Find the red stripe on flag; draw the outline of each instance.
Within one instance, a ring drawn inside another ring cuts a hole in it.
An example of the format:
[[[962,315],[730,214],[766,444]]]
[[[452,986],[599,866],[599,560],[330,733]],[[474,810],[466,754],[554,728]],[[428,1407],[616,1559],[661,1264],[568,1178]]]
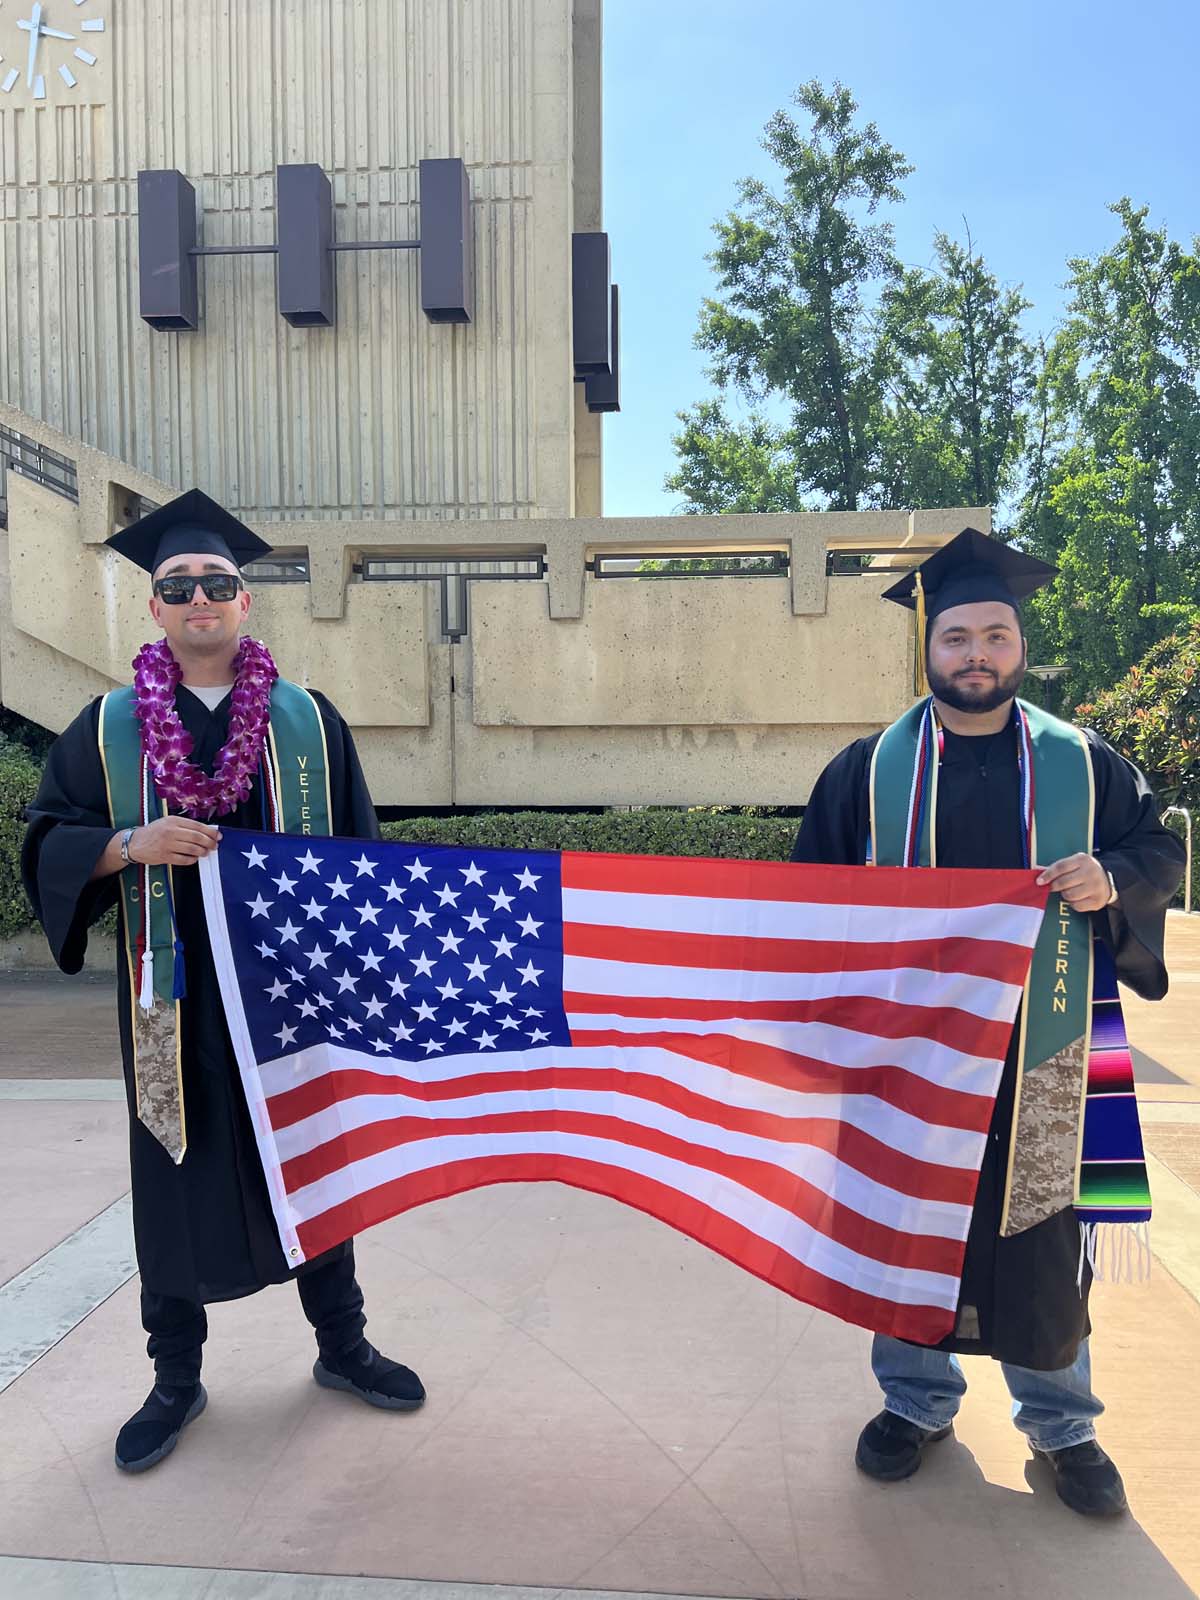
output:
[[[558,1181],[603,1195],[642,1211],[685,1234],[794,1297],[865,1328],[926,1345],[934,1344],[953,1331],[955,1312],[942,1307],[927,1305],[908,1306],[853,1289],[800,1263],[773,1244],[705,1206],[654,1180],[575,1157],[524,1155],[465,1160],[393,1180],[300,1224],[296,1232],[308,1260],[375,1224],[436,1199],[501,1182]]]
[[[561,859],[562,887],[625,893],[687,895],[699,897],[908,908],[959,909],[993,903],[1044,908],[1050,891],[1036,884],[1037,869],[1021,870],[857,868],[708,859],[563,852]]]
[[[566,921],[563,926],[564,954],[614,961],[726,971],[812,973],[892,970],[901,968],[983,977],[1021,988],[1031,961],[1031,949],[1005,942],[963,938],[917,941],[859,942],[847,940],[808,940],[641,929]]]
[[[660,1032],[634,1033],[572,1028],[573,1043],[586,1047],[657,1047],[755,1079],[805,1093],[872,1095],[926,1123],[985,1133],[990,1128],[994,1098],[942,1087],[894,1065],[847,1068],[773,1047],[718,1033],[702,1035]]]
[[[481,1074],[429,1084],[359,1068],[338,1069],[271,1098],[267,1104],[273,1127],[279,1131],[337,1104],[345,1104],[360,1096],[404,1096],[436,1105],[486,1094],[516,1094],[538,1090],[583,1091],[601,1095],[622,1093],[725,1130],[794,1145],[806,1145],[831,1153],[848,1166],[904,1194],[928,1200],[963,1205],[972,1205],[977,1183],[975,1171],[924,1161],[891,1147],[851,1123],[834,1118],[794,1117],[732,1106],[708,1098],[654,1075],[611,1069],[553,1067],[522,1073]],[[458,1125],[453,1119],[438,1120],[443,1133]]]
[[[563,1133],[610,1142],[619,1147],[636,1148],[733,1182],[808,1224],[811,1228],[845,1247],[885,1265],[956,1276],[962,1268],[964,1242],[941,1236],[900,1231],[867,1217],[803,1179],[760,1159],[726,1153],[615,1117],[562,1111],[558,1112],[515,1112],[436,1123],[423,1118],[400,1117],[344,1131],[332,1140],[282,1164],[285,1189],[292,1194],[353,1163],[399,1147],[443,1137],[486,1139],[512,1133]]]
[[[725,1022],[734,1020],[821,1023],[861,1035],[890,1040],[916,1038],[935,1042],[967,1055],[1003,1060],[1012,1034],[1012,1025],[980,1018],[956,1008],[915,1006],[852,994],[809,1000],[757,1002],[680,1000],[653,997],[582,994],[572,990],[564,993],[564,1008],[568,1016],[587,1015]]]

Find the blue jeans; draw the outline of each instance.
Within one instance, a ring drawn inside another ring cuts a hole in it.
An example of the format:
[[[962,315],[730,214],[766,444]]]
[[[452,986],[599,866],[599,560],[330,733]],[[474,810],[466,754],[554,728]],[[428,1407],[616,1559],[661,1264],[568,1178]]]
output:
[[[1043,1372],[1002,1363],[1003,1374],[1013,1401],[1013,1422],[1039,1450],[1061,1450],[1095,1438],[1094,1420],[1105,1408],[1091,1391],[1089,1347],[1085,1339],[1071,1367]],[[951,1354],[910,1344],[877,1334],[872,1345],[872,1370],[885,1396],[885,1409],[930,1431],[947,1427],[957,1413],[967,1386],[960,1362]]]

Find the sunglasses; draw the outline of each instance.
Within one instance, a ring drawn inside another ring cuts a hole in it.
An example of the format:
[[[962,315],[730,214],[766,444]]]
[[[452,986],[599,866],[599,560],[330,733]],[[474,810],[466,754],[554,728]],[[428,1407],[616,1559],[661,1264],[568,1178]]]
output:
[[[190,603],[198,583],[209,602],[218,603],[232,601],[243,587],[243,580],[236,574],[220,572],[196,576],[185,574],[169,576],[156,580],[153,586],[155,594],[167,605],[180,605]]]

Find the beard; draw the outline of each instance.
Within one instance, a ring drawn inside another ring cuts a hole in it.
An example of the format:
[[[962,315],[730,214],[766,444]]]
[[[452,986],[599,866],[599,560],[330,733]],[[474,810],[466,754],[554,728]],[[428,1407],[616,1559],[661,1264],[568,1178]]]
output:
[[[947,675],[940,674],[927,660],[926,672],[931,692],[939,700],[957,710],[967,713],[983,714],[995,710],[1016,695],[1023,681],[1025,670],[1023,663],[1006,676],[1002,676],[989,669],[971,669],[977,672],[987,672],[991,681],[972,685],[964,682],[965,672]]]

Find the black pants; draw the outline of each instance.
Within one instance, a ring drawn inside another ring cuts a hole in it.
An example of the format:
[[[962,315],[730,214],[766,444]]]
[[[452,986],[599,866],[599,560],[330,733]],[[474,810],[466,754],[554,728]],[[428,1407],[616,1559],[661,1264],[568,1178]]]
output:
[[[295,1278],[303,1311],[315,1331],[321,1355],[338,1356],[354,1348],[362,1338],[365,1325],[362,1293],[356,1280],[353,1246],[351,1241]],[[155,1366],[158,1381],[189,1386],[198,1380],[208,1325],[204,1305],[192,1301],[155,1293],[143,1287],[141,1293],[142,1323],[149,1336],[147,1352]]]

